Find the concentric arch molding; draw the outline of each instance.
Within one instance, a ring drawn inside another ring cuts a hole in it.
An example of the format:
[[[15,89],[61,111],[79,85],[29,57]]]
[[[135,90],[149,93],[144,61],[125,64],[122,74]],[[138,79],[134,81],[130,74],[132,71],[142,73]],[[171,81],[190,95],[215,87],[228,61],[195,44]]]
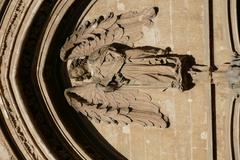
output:
[[[94,3],[94,1],[41,1],[20,0],[14,1],[4,2],[1,23],[1,103],[1,111],[4,121],[5,134],[11,135],[9,140],[13,145],[13,150],[17,159],[79,159],[103,158],[118,157],[122,155],[113,149],[106,142],[97,140],[102,138],[100,135],[93,135],[94,129],[84,119],[73,113],[70,106],[68,112],[62,108],[67,105],[62,94],[61,88],[54,81],[54,85],[48,83],[53,83],[49,79],[54,78],[56,82],[62,83],[57,74],[49,75],[49,73],[59,73],[59,70],[55,70],[57,65],[58,57],[54,57],[52,62],[52,56],[59,56],[56,49],[55,55],[51,55],[53,49],[60,47],[60,44],[72,30],[82,13]],[[72,117],[61,115],[64,114],[72,114],[79,120],[77,124],[71,121]],[[64,18],[71,16],[71,23]],[[72,24],[65,28],[63,25],[68,23]],[[54,87],[54,97],[51,97],[53,91],[51,87]],[[59,34],[63,28],[65,34]],[[50,66],[48,62],[49,57],[51,59]],[[43,70],[48,70],[48,75]],[[58,39],[57,43],[52,43]],[[56,106],[61,110],[56,110]],[[62,117],[65,118],[63,124]]]
[[[74,114],[72,110],[68,111],[64,109],[71,108],[66,103],[62,93],[64,89],[63,86],[67,85],[67,82],[63,81],[59,81],[59,79],[64,79],[65,74],[64,67],[61,63],[59,65],[59,48],[66,38],[66,36],[70,34],[74,28],[80,16],[83,16],[84,14],[93,3],[94,5],[94,1],[65,1],[60,1],[56,6],[49,21],[44,34],[38,57],[36,59],[36,74],[36,79],[44,101],[51,116],[59,131],[68,142],[69,144],[75,151],[80,157],[89,159],[88,155],[83,152],[82,145],[86,146],[90,153],[94,149],[93,157],[105,157],[110,158],[111,156],[116,157],[121,156],[115,151],[110,151],[113,149],[104,149],[103,142],[99,142],[94,138],[98,138],[95,134],[94,128],[89,123],[85,124],[85,120],[79,119],[79,115],[75,115],[75,117],[73,117]],[[73,126],[67,129],[68,123],[73,123]],[[55,110],[57,109],[53,107],[58,105],[60,110]],[[62,118],[66,117],[64,125]],[[60,82],[58,84],[55,82]],[[58,101],[61,99],[63,101]],[[65,34],[61,33],[65,32]],[[103,147],[101,150],[101,146]]]
[[[97,1],[93,0],[11,0],[0,2],[0,70],[1,78],[0,89],[1,99],[0,103],[1,115],[1,126],[12,149],[13,154],[16,159],[34,159],[34,160],[53,159],[127,159],[111,146],[98,131],[84,116],[77,114],[73,108],[67,102],[63,94],[65,89],[69,87],[70,85],[65,64],[59,58],[60,50],[64,43],[67,37],[71,35],[75,27],[79,26],[85,16]],[[225,147],[215,147],[219,145],[219,140],[216,139],[218,131],[216,127],[215,103],[216,89],[214,77],[215,73],[211,73],[216,61],[217,54],[211,49],[217,46],[217,41],[214,36],[215,30],[218,26],[214,17],[216,12],[214,10],[215,3],[211,1],[203,1],[204,21],[203,26],[205,33],[204,45],[208,46],[202,56],[202,61],[211,63],[207,65],[210,69],[212,81],[206,90],[202,89],[208,93],[211,101],[206,114],[208,126],[207,133],[202,131],[201,138],[207,139],[207,147],[205,148],[208,159],[215,159],[221,151],[217,148],[225,148],[224,152],[229,159],[239,159],[239,93],[234,93],[233,97],[229,99],[230,106],[225,109],[227,114],[224,129],[225,141]],[[239,31],[237,11],[236,7],[239,2],[235,0],[223,0],[224,7],[221,13],[224,21],[223,31],[228,52],[232,52],[239,53]],[[181,28],[175,28],[171,28],[171,32],[177,32],[180,36],[175,39],[175,41],[186,35],[178,32]],[[174,17],[173,12],[169,12],[163,8],[162,16],[169,14],[170,18]],[[170,1],[163,4],[172,9],[176,2]],[[196,0],[189,5],[199,9],[195,2],[201,2]],[[196,96],[196,92],[188,92],[189,95],[184,94],[186,99],[191,94]],[[194,46],[192,50],[198,52],[197,47],[192,44],[187,47]],[[174,24],[178,20],[170,19],[169,23]],[[189,106],[189,113],[195,108],[190,105]],[[189,7],[184,13],[194,9],[188,6],[183,7]],[[175,11],[180,17],[184,12]],[[195,11],[192,18],[199,18]],[[176,45],[177,50],[185,50]],[[171,117],[176,114],[169,111]],[[166,136],[164,140],[172,141]],[[124,133],[128,132],[128,129],[124,128]],[[190,31],[192,26],[187,26]],[[194,128],[191,124],[187,127]],[[171,42],[174,43],[173,36]],[[188,99],[190,104],[192,99]],[[119,5],[120,9],[124,6]],[[193,38],[192,40],[201,41]],[[176,121],[173,117],[172,122]],[[166,23],[162,20],[162,24]],[[194,37],[190,32],[190,36]],[[169,104],[168,100],[165,104]]]

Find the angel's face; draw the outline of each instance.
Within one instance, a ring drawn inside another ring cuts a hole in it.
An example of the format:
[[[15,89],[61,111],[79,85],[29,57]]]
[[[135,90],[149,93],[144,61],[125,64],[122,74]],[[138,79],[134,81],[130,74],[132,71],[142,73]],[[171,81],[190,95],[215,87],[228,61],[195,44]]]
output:
[[[76,68],[71,69],[69,73],[70,73],[70,77],[73,78],[77,78],[81,77],[86,73],[84,69],[79,67],[74,67]]]
[[[83,76],[87,73],[86,68],[85,70],[86,59],[74,59],[71,63],[71,65],[69,71],[69,75],[72,79],[73,78],[80,80],[83,80]]]

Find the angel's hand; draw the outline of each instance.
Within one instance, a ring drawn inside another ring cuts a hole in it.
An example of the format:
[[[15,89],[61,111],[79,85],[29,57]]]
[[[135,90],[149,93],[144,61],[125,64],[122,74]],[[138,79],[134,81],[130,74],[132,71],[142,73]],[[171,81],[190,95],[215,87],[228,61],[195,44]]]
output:
[[[165,49],[161,49],[160,47],[160,49],[157,53],[157,55],[166,55],[170,54],[171,50],[172,51],[170,47],[166,47]]]

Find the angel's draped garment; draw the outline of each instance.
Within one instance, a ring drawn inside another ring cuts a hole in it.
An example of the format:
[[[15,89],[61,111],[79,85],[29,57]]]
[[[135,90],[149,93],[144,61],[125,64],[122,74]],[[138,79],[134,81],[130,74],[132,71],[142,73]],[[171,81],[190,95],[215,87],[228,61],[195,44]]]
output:
[[[114,75],[121,73],[126,79],[130,80],[128,85],[137,86],[144,86],[151,87],[149,86],[155,87],[154,86],[166,88],[171,87],[181,88],[181,82],[182,80],[180,72],[181,68],[181,63],[179,58],[170,57],[166,58],[166,55],[160,54],[154,50],[149,50],[145,51],[142,49],[137,49],[135,48],[126,50],[124,53],[120,53],[113,49],[108,47],[106,47],[99,51],[94,54],[88,58],[88,64],[87,68],[91,74],[94,81],[102,84],[106,86],[109,82],[113,79]]]

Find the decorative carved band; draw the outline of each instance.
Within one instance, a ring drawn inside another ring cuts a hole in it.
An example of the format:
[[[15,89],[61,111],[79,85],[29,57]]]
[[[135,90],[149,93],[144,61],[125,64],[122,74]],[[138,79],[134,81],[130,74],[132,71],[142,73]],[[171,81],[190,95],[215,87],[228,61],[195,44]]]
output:
[[[32,158],[32,159],[37,160],[41,157],[31,140],[28,138],[29,136],[23,123],[22,124],[22,120],[18,114],[15,110],[16,109],[11,106],[11,101],[7,95],[7,91],[5,87],[1,86],[1,94],[5,96],[1,97],[3,98],[5,108],[9,119],[13,127],[20,142],[21,142],[25,149]],[[8,46],[13,39],[14,41],[14,34],[17,32],[17,28],[23,16],[23,12],[25,11],[25,4],[22,0],[18,0],[16,4],[11,16],[9,20],[9,23],[3,37],[3,39],[0,50],[1,56],[0,54],[1,62],[2,63],[3,63],[4,59],[4,55],[6,57],[10,56],[5,54],[6,50],[10,50],[10,46]],[[3,72],[1,69],[1,74],[3,74]],[[3,66],[4,64],[0,64]]]

